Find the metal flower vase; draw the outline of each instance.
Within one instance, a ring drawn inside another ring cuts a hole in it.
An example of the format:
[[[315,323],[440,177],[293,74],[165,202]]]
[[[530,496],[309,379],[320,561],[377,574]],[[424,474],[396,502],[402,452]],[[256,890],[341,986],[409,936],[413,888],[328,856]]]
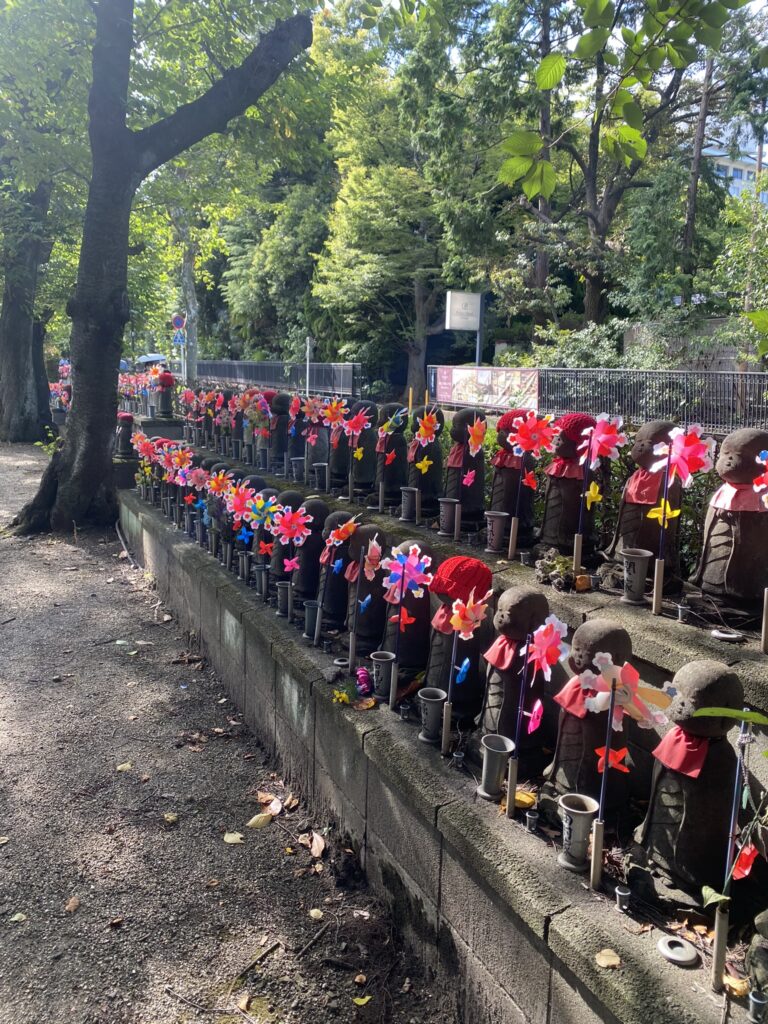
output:
[[[443,706],[448,698],[446,691],[433,687],[426,687],[419,692],[418,697],[420,705],[422,728],[418,737],[422,742],[434,745],[440,745],[442,730]]]
[[[563,822],[563,848],[558,857],[558,863],[563,867],[573,872],[584,872],[588,869],[587,848],[593,822],[597,815],[599,807],[598,801],[585,795],[570,793],[561,797],[558,802],[560,815]]]
[[[646,603],[644,595],[649,562],[654,556],[650,550],[635,548],[624,548],[622,552],[624,563],[624,591],[621,601],[631,605],[642,605]]]
[[[481,740],[481,745],[483,756],[481,783],[476,792],[482,799],[498,802],[501,798],[503,790],[503,781],[509,759],[515,748],[514,742],[506,737],[496,734],[485,734]]]
[[[393,666],[395,659],[395,654],[388,651],[373,651],[370,656],[373,666],[373,684],[374,690],[373,695],[377,702],[384,703],[389,701],[392,679]]]

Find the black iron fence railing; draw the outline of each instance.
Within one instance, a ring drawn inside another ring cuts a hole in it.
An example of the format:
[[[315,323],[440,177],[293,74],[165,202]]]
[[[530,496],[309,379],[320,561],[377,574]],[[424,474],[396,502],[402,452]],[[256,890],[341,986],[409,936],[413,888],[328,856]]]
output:
[[[768,374],[751,372],[665,371],[611,369],[563,369],[511,370],[504,368],[453,368],[429,366],[428,383],[431,397],[443,405],[480,405],[496,412],[517,405],[534,404],[542,412],[558,415],[573,411],[621,415],[628,424],[635,425],[655,419],[671,419],[687,423],[700,423],[706,431],[724,434],[743,426],[768,428]]]
[[[306,363],[291,363],[272,361],[198,360],[197,375],[199,381],[212,381],[288,391],[308,391],[312,394],[321,394],[356,397],[361,395],[362,372],[361,363],[309,363],[309,387],[307,388],[307,372]]]

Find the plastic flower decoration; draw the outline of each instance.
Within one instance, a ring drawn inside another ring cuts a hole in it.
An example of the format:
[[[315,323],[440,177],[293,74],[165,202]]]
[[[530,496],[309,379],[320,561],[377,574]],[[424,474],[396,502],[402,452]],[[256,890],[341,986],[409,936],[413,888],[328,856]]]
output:
[[[282,508],[274,495],[265,499],[260,492],[255,495],[250,507],[252,524],[257,527],[272,533],[274,527],[277,514]]]
[[[366,579],[370,582],[374,579],[376,573],[381,566],[381,560],[382,548],[378,541],[378,533],[369,542],[367,551],[364,557],[364,563],[363,568]]]
[[[567,631],[567,625],[561,621],[554,615],[550,615],[540,627],[533,633],[530,644],[525,647],[528,664],[533,665],[534,672],[541,671],[546,681],[551,681],[552,667],[566,655],[568,648],[564,641]]]
[[[356,437],[360,435],[364,429],[370,428],[371,424],[370,419],[364,410],[360,410],[353,416],[351,416],[343,422],[344,433],[349,437]]]
[[[392,417],[379,427],[377,436],[381,439],[394,432],[402,423],[405,416],[407,416],[407,409],[401,408],[394,413]]]
[[[390,465],[396,459],[397,453],[394,449],[386,454],[385,459],[385,465]]]
[[[389,621],[396,624],[399,620],[399,628],[401,633],[405,632],[406,627],[416,621],[415,616],[411,616],[405,607],[401,607],[399,615],[390,616]]]
[[[299,560],[298,556],[283,560],[283,564],[284,572],[288,573],[299,569]]]
[[[600,457],[606,457],[612,460],[618,459],[619,453],[618,449],[627,443],[627,436],[620,432],[623,422],[621,417],[611,418],[606,414],[601,414],[598,418],[594,428],[587,427],[583,432],[584,440],[577,449],[581,454],[580,460],[582,464],[589,459],[590,468],[594,470],[598,467]]]
[[[217,473],[210,476],[206,486],[210,495],[219,496],[225,494],[229,487],[232,479],[232,473],[221,470]]]
[[[714,437],[701,437],[702,427],[695,423],[686,430],[679,427],[671,429],[669,444],[662,442],[654,446],[654,454],[659,456],[659,460],[651,466],[651,471],[656,472],[665,468],[668,462],[670,470],[669,479],[679,478],[683,486],[687,488],[692,484],[694,474],[703,470],[709,470],[713,468]]]
[[[474,588],[465,602],[458,598],[453,602],[450,623],[454,631],[458,632],[460,639],[469,640],[482,622],[485,617],[489,601],[492,595],[491,589],[479,601],[475,601]]]
[[[474,482],[476,474],[476,470],[469,470],[462,479],[462,484],[467,487],[471,487]]]
[[[430,466],[433,465],[433,460],[431,460],[425,455],[421,461],[415,463],[415,467],[423,474],[426,474]]]
[[[658,522],[666,528],[670,520],[680,516],[681,512],[681,508],[675,509],[672,508],[668,500],[662,498],[659,505],[651,509],[647,514],[647,518],[658,520]]]
[[[293,395],[289,408],[289,416],[292,421],[296,419],[301,408],[301,399],[299,395]]]
[[[399,603],[401,590],[405,593],[410,593],[419,598],[423,596],[423,588],[430,586],[434,576],[427,571],[431,564],[431,556],[422,555],[420,546],[413,544],[407,554],[396,548],[392,549],[391,556],[382,560],[381,567],[389,573],[382,582],[386,590],[385,601],[394,604]]]
[[[755,492],[760,492],[768,487],[768,451],[761,451],[757,457],[756,462],[763,467],[763,472],[753,480],[753,488]],[[765,504],[765,498],[763,500]]]
[[[544,708],[542,702],[538,698],[535,702],[531,711],[522,713],[529,719],[527,729],[529,735],[536,731],[540,726],[542,721]]]
[[[437,416],[435,412],[426,411],[424,417],[417,417],[417,421],[419,425],[415,435],[415,439],[420,446],[424,447],[436,439],[439,424]]]
[[[296,546],[301,546],[306,538],[310,533],[309,523],[313,522],[313,517],[307,513],[303,505],[294,512],[290,505],[279,508],[274,517],[274,524],[271,529],[272,534],[284,545],[292,543]]]
[[[272,556],[274,549],[274,542],[269,542],[259,541],[259,554],[262,555]]]
[[[359,525],[358,521],[359,516],[355,516],[335,529],[330,532],[325,546],[339,546],[349,540]]]
[[[526,452],[530,453],[535,457],[539,457],[544,452],[553,451],[554,439],[559,432],[559,428],[552,426],[552,416],[538,417],[535,411],[531,411],[525,418],[521,417],[515,420],[515,430],[508,439],[516,454],[520,455]]]
[[[522,485],[528,487],[535,491],[538,485],[536,477],[533,471],[527,471],[524,475],[522,479]]]
[[[318,424],[322,416],[322,400],[319,396],[310,397],[308,396],[301,409],[304,413],[307,420],[314,424]]]
[[[603,498],[598,485],[595,481],[592,481],[588,489],[584,494],[587,510],[591,510],[593,504],[602,502]]]
[[[191,465],[192,457],[192,452],[186,448],[179,448],[174,451],[171,456],[174,469],[180,470],[185,469]]]
[[[648,729],[666,723],[667,719],[661,709],[670,706],[673,694],[666,689],[659,689],[643,683],[636,669],[628,662],[621,666],[615,666],[609,653],[598,653],[593,661],[600,674],[595,674],[589,669],[581,673],[579,677],[582,689],[595,691],[594,695],[585,699],[585,706],[589,711],[602,712],[609,710],[611,691],[614,682],[616,687],[614,710],[612,725],[615,731],[622,731],[624,715],[628,715],[638,723],[639,727]]]
[[[321,411],[323,424],[332,427],[341,426],[348,412],[346,400],[334,397],[326,402]]]
[[[227,510],[234,518],[244,520],[249,523],[253,517],[252,508],[253,501],[255,494],[254,488],[246,486],[242,484],[234,484],[225,494],[225,503]]]
[[[608,755],[608,769],[612,768],[624,773],[629,773],[630,769],[626,764],[622,763],[628,754],[628,748],[624,747],[616,750],[610,749]],[[603,747],[595,748],[595,752],[598,756],[597,772],[601,774],[605,771],[606,765],[606,749],[604,745]]]
[[[358,461],[362,460],[364,453],[364,449],[358,446],[354,449],[353,453],[353,457]]]
[[[475,457],[482,449],[487,427],[487,422],[476,417],[474,421],[468,428],[468,439],[470,455]]]
[[[195,490],[200,491],[204,489],[209,479],[209,473],[201,467],[195,467],[189,474],[187,479],[188,485],[193,487]]]
[[[245,524],[243,524],[240,529],[236,536],[236,539],[242,542],[247,544],[251,540],[253,536],[253,531],[249,530]]]

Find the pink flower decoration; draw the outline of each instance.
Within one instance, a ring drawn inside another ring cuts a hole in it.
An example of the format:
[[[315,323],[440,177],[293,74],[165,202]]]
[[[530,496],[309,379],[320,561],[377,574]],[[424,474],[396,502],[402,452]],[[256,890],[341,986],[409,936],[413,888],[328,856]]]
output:
[[[627,436],[620,432],[623,422],[621,417],[610,419],[607,414],[601,414],[597,419],[596,426],[583,431],[584,440],[577,450],[582,454],[580,460],[582,464],[589,458],[590,468],[594,470],[598,467],[600,457],[606,457],[613,460],[618,458],[619,453],[618,449],[627,443]]]
[[[470,639],[485,617],[488,602],[492,595],[492,590],[488,591],[480,601],[475,601],[473,588],[466,603],[457,598],[453,603],[450,624],[459,635],[460,639],[466,640]]]
[[[670,482],[677,476],[685,488],[689,487],[693,481],[693,475],[698,472],[713,469],[714,437],[701,438],[702,426],[695,424],[686,431],[679,427],[673,428],[670,432],[670,444],[660,443],[654,447],[654,454],[661,458],[650,468],[654,472],[664,469],[668,460],[670,467]]]
[[[567,626],[554,615],[549,615],[545,621],[533,634],[531,642],[525,649],[528,656],[528,663],[534,667],[534,676],[537,671],[541,671],[547,681],[551,680],[552,668],[565,655],[567,648],[563,641],[567,633]]]
[[[188,474],[188,484],[198,491],[201,491],[207,484],[209,477],[208,471],[200,467],[196,467]]]
[[[365,555],[363,568],[365,576],[368,581],[373,581],[376,573],[381,567],[381,559],[382,549],[378,541],[377,533],[369,542],[367,552]]]
[[[476,474],[476,470],[469,470],[464,476],[462,480],[462,484],[467,487],[470,487],[473,483],[475,479]]]
[[[616,690],[612,727],[616,731],[622,731],[624,715],[632,716],[641,728],[649,729],[666,723],[667,719],[660,709],[668,707],[673,697],[666,689],[659,689],[643,683],[636,669],[629,662],[620,667],[613,664],[611,656],[605,653],[598,653],[593,662],[599,670],[599,676],[587,669],[579,677],[582,689],[595,691],[594,695],[586,698],[584,703],[587,710],[599,713],[609,709],[612,686],[615,682]]]
[[[288,573],[299,569],[299,560],[298,556],[292,558],[283,560],[284,572]]]
[[[532,734],[534,732],[540,727],[543,715],[543,705],[541,701],[537,699],[531,711],[532,712],[523,712],[529,719],[527,730],[528,734]]]
[[[302,506],[294,512],[290,506],[285,506],[275,513],[274,524],[271,531],[283,545],[293,542],[296,546],[301,546],[306,538],[310,533],[309,523],[313,522],[313,517],[306,513],[306,509]]]

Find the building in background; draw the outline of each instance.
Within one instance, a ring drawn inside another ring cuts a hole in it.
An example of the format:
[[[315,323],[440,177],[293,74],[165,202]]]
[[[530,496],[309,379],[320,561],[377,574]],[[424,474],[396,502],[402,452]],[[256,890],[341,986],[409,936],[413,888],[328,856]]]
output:
[[[757,170],[757,153],[754,141],[750,140],[750,144],[741,149],[733,151],[723,146],[711,145],[704,149],[704,156],[713,163],[717,175],[727,180],[730,194],[735,197],[739,196],[745,188],[754,188]],[[760,196],[761,202],[768,204],[768,192],[761,192]],[[765,173],[766,168],[764,163],[763,169]]]

